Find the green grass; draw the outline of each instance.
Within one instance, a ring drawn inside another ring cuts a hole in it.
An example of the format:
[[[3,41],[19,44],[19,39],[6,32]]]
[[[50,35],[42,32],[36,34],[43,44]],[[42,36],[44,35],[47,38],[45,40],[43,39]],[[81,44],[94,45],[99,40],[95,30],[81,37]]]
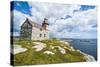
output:
[[[81,56],[70,54],[71,53],[67,54],[66,53],[65,57],[68,61],[69,62],[84,62],[85,61],[84,57],[79,57]]]
[[[55,46],[59,46],[60,45],[62,48],[64,46],[61,46],[63,45],[67,47],[70,48],[70,47],[62,43],[58,40],[54,39],[49,39],[51,40],[43,40],[41,41],[37,40],[39,41],[35,40],[37,41],[32,41],[24,40],[14,41],[14,44],[22,45],[22,47],[29,49],[25,52],[19,53],[14,55],[14,60],[13,58],[14,62],[15,67],[16,66],[20,65],[24,65],[39,64],[50,64],[63,63],[76,62],[80,62],[87,61],[84,59],[84,55],[83,55],[76,51],[70,51],[67,49],[66,48],[67,53],[63,55],[64,54],[61,54],[57,48],[54,48],[58,51],[54,54],[56,55],[50,55],[42,53],[46,50],[49,50],[53,52],[54,52],[51,48],[50,50],[50,45]],[[41,42],[47,44],[47,47],[42,50],[43,51],[38,52],[34,51],[36,50],[31,47],[36,44],[31,43],[33,42]],[[62,44],[62,45],[61,45],[60,44]]]

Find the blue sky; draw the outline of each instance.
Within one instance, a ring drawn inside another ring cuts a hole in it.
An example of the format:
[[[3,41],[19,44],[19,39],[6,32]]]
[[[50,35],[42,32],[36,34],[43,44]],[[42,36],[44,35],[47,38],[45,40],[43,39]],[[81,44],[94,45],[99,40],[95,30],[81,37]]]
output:
[[[36,22],[37,23],[41,24],[44,18],[48,18],[48,22],[50,25],[49,24],[50,35],[54,37],[61,38],[97,38],[97,7],[92,5],[75,5],[65,4],[49,3],[32,2],[20,1],[15,1],[10,4],[14,7],[11,7],[11,10],[14,14],[14,19],[13,17],[14,21],[12,23],[14,24],[14,28],[13,31],[14,35],[19,35],[20,28],[21,24],[25,21],[26,17],[27,17]],[[83,36],[85,37],[82,37]]]

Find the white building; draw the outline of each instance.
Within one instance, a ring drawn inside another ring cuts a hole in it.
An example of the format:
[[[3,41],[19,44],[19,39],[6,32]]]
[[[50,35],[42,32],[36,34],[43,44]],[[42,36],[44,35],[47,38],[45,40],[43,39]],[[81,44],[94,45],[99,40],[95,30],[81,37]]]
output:
[[[48,22],[46,18],[44,20],[42,24],[41,25],[36,23],[35,22],[30,20],[27,18],[23,24],[21,25],[21,29],[20,34],[22,39],[36,40],[44,40],[49,39],[49,33],[48,26]]]

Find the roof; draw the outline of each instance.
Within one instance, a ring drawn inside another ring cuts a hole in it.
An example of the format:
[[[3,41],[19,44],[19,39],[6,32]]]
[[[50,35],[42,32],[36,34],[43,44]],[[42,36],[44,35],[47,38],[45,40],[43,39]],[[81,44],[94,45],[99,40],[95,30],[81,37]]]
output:
[[[27,18],[25,22],[27,21],[34,27],[39,28],[43,28],[42,25],[35,23],[37,22],[32,21]]]

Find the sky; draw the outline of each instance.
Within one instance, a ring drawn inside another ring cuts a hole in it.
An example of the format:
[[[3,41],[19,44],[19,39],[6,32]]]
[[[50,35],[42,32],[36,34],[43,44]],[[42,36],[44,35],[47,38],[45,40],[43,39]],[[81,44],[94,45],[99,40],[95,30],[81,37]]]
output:
[[[12,31],[15,37],[16,36],[20,35],[20,27],[25,20],[27,18],[28,18],[33,21],[39,24],[41,24],[43,22],[44,18],[47,18],[48,19],[49,27],[49,31],[50,37],[65,38],[89,38],[89,39],[93,38],[97,38],[97,19],[98,21],[97,16],[97,6],[91,5],[80,5],[70,4],[66,4],[50,3],[37,2],[25,1],[13,1],[15,2],[11,2],[11,13],[13,13],[13,21],[11,22],[13,25],[13,31]]]

